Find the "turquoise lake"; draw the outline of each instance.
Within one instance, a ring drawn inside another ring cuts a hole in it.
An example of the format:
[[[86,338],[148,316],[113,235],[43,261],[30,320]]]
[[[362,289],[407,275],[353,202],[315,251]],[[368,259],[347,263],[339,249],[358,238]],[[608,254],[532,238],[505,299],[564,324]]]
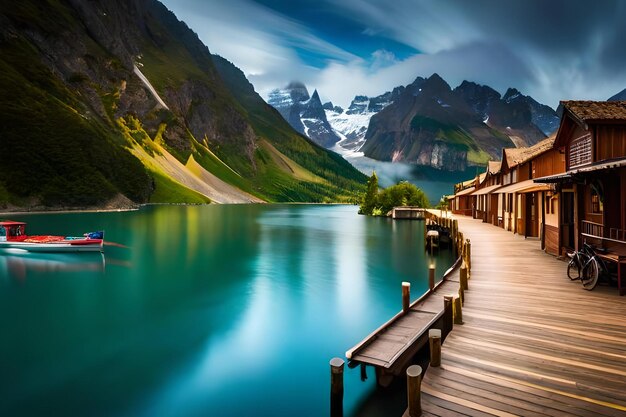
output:
[[[95,230],[105,230],[105,254],[47,255],[0,253],[0,416],[325,416],[329,414],[329,361],[333,356],[344,357],[346,351],[401,309],[401,281],[411,281],[412,300],[427,290],[427,266],[434,261],[439,278],[452,263],[452,253],[445,251],[433,261],[424,253],[423,222],[357,216],[358,207],[325,205],[218,205],[214,206],[153,206],[130,212],[12,215],[4,217],[28,222],[27,233],[76,235]],[[345,416],[378,415],[364,405],[376,390],[374,372],[370,368],[368,381],[361,382],[359,369],[345,369]]]

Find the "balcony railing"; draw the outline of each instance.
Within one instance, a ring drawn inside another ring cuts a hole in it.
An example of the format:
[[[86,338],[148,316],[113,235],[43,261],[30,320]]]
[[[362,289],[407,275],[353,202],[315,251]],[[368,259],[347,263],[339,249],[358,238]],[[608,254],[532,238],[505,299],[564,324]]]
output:
[[[605,227],[601,224],[600,224],[584,220],[582,222],[582,233],[587,236],[600,238],[605,239],[607,238],[616,241],[622,242],[626,242],[626,229],[609,228],[609,235],[607,236],[604,235],[604,231]]]
[[[582,233],[586,235],[602,238],[604,237],[604,225],[584,220],[582,222]]]

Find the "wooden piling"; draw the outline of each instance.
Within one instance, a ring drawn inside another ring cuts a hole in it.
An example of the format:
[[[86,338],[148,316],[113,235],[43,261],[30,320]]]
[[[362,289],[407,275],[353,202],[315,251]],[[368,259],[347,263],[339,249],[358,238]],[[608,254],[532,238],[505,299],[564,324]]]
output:
[[[405,314],[409,312],[410,300],[410,288],[411,284],[408,282],[402,282],[402,305],[403,313],[406,313]]]
[[[434,265],[430,265],[429,270],[429,288],[431,292],[434,291],[435,285],[435,267]]]
[[[331,376],[331,395],[330,406],[331,410],[330,415],[332,417],[343,417],[343,407],[344,385],[343,379],[344,369],[344,360],[336,357],[330,360]]]
[[[440,366],[441,362],[441,338],[442,332],[438,329],[430,329],[429,332],[430,361],[430,366],[436,367]]]
[[[467,259],[468,269],[471,269],[471,244],[470,239],[467,239],[466,244],[466,253]]]
[[[468,280],[467,269],[465,265],[462,265],[460,269],[459,280],[460,284],[460,288],[464,291],[469,289],[468,286]]]
[[[452,331],[453,327],[453,295],[446,295],[443,300],[444,304],[443,325],[442,323],[443,336],[444,338]]]
[[[462,309],[460,297],[456,296],[455,295],[453,302],[453,308],[454,324],[457,325],[462,325],[463,323],[462,313]]]
[[[408,414],[409,417],[418,417],[422,415],[421,402],[421,390],[422,368],[417,365],[410,365],[406,371],[407,379]]]

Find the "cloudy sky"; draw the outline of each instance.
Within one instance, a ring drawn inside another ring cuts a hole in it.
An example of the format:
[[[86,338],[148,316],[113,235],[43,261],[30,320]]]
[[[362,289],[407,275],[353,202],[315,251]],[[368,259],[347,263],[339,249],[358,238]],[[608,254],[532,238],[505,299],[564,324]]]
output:
[[[265,99],[271,89],[284,86],[292,80],[304,81],[311,91],[317,87],[322,99],[346,107],[357,93],[372,96],[411,82],[418,76],[429,76],[436,71],[454,87],[465,79],[489,85],[502,93],[512,86],[555,108],[562,99],[588,99],[603,100],[626,88],[626,1],[531,0],[257,0],[160,0],[194,30],[211,51],[229,59],[243,71]]]

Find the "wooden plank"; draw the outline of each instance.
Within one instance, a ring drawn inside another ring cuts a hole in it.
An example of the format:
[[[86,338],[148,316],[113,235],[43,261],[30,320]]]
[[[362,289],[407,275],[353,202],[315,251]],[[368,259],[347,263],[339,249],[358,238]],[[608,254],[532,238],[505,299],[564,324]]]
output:
[[[424,410],[434,414],[446,410],[459,415],[505,415],[590,416],[626,416],[626,302],[619,298],[614,289],[600,286],[591,292],[584,291],[579,282],[570,281],[566,276],[566,264],[542,252],[538,240],[525,240],[504,230],[479,221],[459,216],[459,228],[472,243],[472,264],[470,288],[465,294],[464,317],[466,325],[453,329],[442,347],[442,367],[428,369],[422,382]]]

